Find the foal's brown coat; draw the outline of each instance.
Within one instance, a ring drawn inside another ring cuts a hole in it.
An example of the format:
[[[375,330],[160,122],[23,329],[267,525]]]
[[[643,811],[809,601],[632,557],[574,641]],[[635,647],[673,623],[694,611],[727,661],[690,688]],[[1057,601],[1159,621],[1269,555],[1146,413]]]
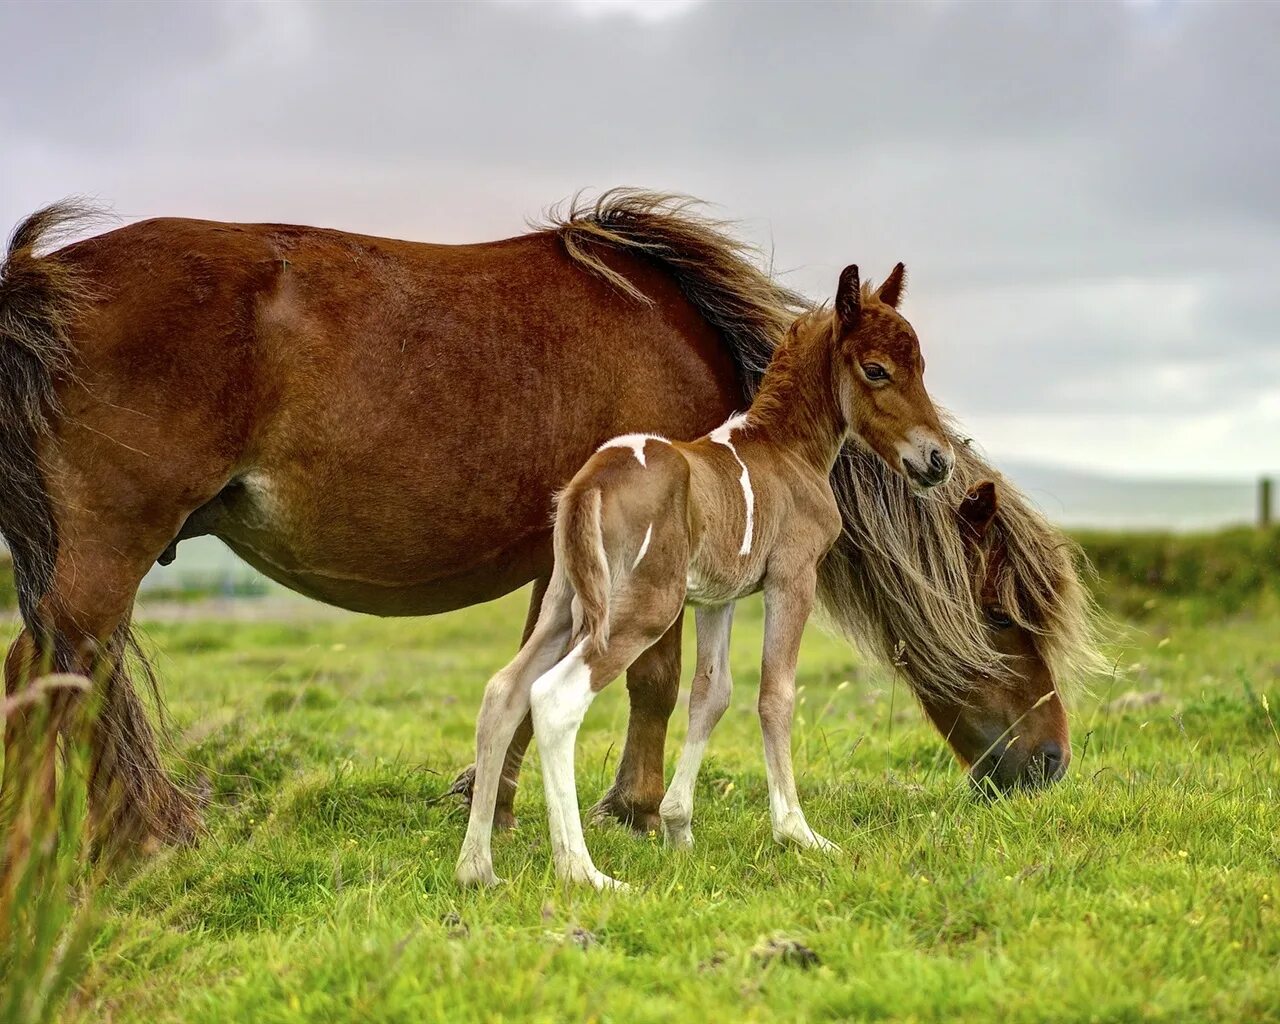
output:
[[[819,563],[841,532],[841,517],[828,477],[848,433],[854,433],[922,487],[945,482],[954,459],[922,382],[923,364],[914,332],[895,310],[904,270],[900,264],[878,292],[864,297],[853,266],[842,275],[834,310],[802,316],[777,352],[749,412],[690,444],[636,434],[613,439],[592,457],[560,496],[556,521],[556,565],[535,631],[514,661],[491,680],[478,723],[475,788],[468,830],[457,868],[462,883],[495,883],[489,840],[502,755],[521,716],[530,705],[542,755],[554,857],[560,877],[601,887],[617,884],[595,869],[583,839],[573,778],[573,746],[590,699],[671,628],[686,601],[699,606],[700,660],[723,665],[734,601],[761,588],[765,591],[766,631],[760,700],[774,836],[806,846],[830,845],[810,828],[799,805],[789,756],[795,668],[801,635],[814,600]],[[704,745],[727,700],[727,672],[720,668],[718,694],[695,690],[690,713],[695,727],[662,812],[672,842],[688,842],[693,784]]]

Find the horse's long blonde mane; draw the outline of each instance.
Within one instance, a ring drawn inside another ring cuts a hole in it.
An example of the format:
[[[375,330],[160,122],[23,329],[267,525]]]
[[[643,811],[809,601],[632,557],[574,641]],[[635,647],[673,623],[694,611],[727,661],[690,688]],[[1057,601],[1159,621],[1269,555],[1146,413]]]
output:
[[[981,457],[951,424],[947,427],[958,461],[951,481],[923,495],[916,493],[873,452],[856,444],[847,446],[832,477],[844,520],[844,535],[825,561],[819,577],[819,595],[829,622],[863,649],[900,668],[915,691],[962,702],[984,675],[998,679],[1007,673],[991,642],[976,588],[977,581],[954,512],[971,487],[986,479],[997,481],[998,511],[991,527],[991,546],[1002,550],[995,582],[999,603],[1020,626],[1029,630],[1061,689],[1104,668],[1098,648],[1093,603],[1080,578],[1085,563],[1077,545],[1046,520],[1029,499]]]
[[[844,532],[819,569],[819,598],[830,624],[869,653],[899,667],[915,692],[964,701],[986,677],[999,679],[1006,669],[992,644],[974,590],[974,578],[953,512],[968,489],[985,478],[999,481],[999,506],[992,540],[1005,548],[997,582],[1001,603],[1018,622],[1035,633],[1039,648],[1060,687],[1100,668],[1091,601],[1080,579],[1081,560],[1076,546],[957,434],[949,429],[958,460],[952,481],[920,497],[877,456],[857,444],[847,445],[830,477],[844,521]],[[570,258],[638,301],[651,301],[599,254],[605,249],[624,251],[663,264],[704,318],[721,332],[743,379],[745,398],[754,398],[772,353],[800,316],[811,327],[822,308],[776,282],[760,267],[761,253],[727,233],[728,224],[700,216],[694,199],[632,189],[613,189],[591,203],[576,198],[565,212],[551,212],[548,228],[560,237]]]

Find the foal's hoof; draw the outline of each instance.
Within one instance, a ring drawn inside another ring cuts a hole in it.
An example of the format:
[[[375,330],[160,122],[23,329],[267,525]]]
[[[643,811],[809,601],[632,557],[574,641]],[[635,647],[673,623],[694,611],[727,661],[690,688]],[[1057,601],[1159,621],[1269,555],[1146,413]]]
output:
[[[590,879],[591,883],[596,890],[601,891],[611,890],[617,892],[629,892],[631,887],[626,883],[606,875],[596,870]]]
[[[662,831],[662,823],[658,811],[653,808],[641,808],[619,793],[616,788],[611,788],[588,812],[589,820],[597,824],[612,819],[628,827],[641,835]]]
[[[840,852],[839,846],[814,831],[803,819],[797,820],[794,816],[789,816],[774,831],[774,840],[783,845],[794,845],[803,849],[827,852]]]
[[[561,881],[570,884],[579,885],[588,884],[599,891],[611,890],[617,892],[629,892],[630,886],[601,872],[589,862],[573,861],[562,865],[558,871]]]
[[[455,876],[458,883],[464,887],[495,887],[503,883],[503,879],[499,878],[495,873],[491,862],[484,862],[480,860],[465,857],[460,859],[456,868]]]
[[[694,842],[691,826],[686,824],[678,827],[664,827],[664,840],[667,847],[679,850],[688,850],[693,848]]]

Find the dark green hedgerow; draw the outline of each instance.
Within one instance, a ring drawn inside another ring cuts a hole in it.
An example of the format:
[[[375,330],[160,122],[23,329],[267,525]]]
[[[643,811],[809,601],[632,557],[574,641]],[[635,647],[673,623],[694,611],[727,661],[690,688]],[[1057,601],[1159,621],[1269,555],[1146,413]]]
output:
[[[1122,615],[1140,615],[1155,602],[1164,603],[1211,599],[1215,610],[1228,615],[1280,595],[1280,528],[1261,530],[1247,527],[1202,534],[1083,532],[1076,533],[1098,576],[1094,584],[1099,601],[1109,610]]]

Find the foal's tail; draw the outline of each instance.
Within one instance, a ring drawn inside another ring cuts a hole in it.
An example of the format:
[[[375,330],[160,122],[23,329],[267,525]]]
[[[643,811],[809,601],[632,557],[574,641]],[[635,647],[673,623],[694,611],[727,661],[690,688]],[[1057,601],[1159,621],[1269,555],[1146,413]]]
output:
[[[94,212],[82,203],[70,199],[30,214],[13,232],[0,271],[0,531],[11,553],[20,611],[27,628],[41,636],[36,607],[50,587],[58,546],[57,529],[37,453],[39,441],[50,432],[57,405],[54,380],[71,371],[70,326],[87,299],[87,291],[70,264],[56,254],[41,256],[37,252],[78,229]]]
[[[580,639],[586,639],[588,652],[599,653],[607,646],[609,637],[609,595],[611,587],[611,575],[603,540],[601,520],[602,494],[596,486],[578,489],[571,485],[559,498],[554,535],[554,545],[557,568],[563,567],[581,607],[581,621],[574,624],[574,644]]]

